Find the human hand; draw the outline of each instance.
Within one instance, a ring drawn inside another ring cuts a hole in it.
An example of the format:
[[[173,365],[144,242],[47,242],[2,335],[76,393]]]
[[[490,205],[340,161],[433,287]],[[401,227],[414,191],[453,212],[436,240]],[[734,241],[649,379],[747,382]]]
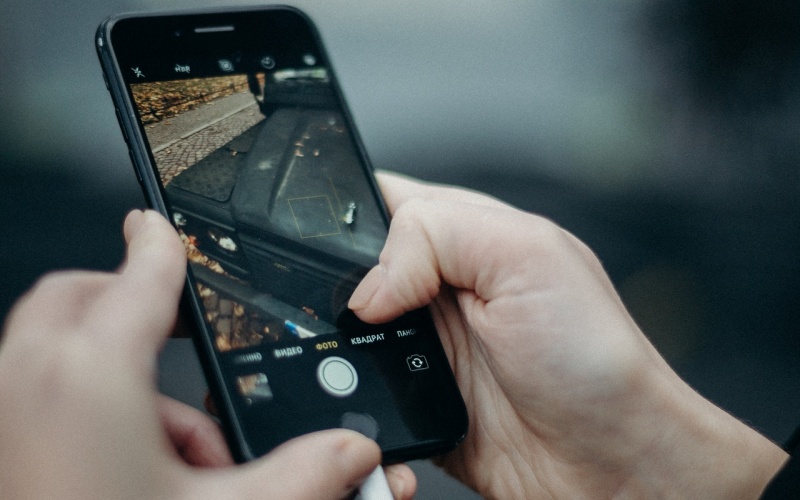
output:
[[[132,212],[126,220],[124,230],[128,245],[126,261],[117,273],[65,272],[46,276],[19,302],[8,316],[0,350],[0,490],[4,498],[294,498],[309,499],[347,497],[380,462],[380,451],[373,441],[348,430],[324,431],[289,441],[258,461],[234,467],[218,428],[202,413],[158,395],[154,386],[156,355],[174,322],[185,274],[185,258],[182,243],[169,223],[155,212]],[[401,466],[387,471],[395,496],[405,499],[414,494],[415,480],[410,470]]]
[[[430,304],[441,337],[469,411],[471,428],[463,445],[440,460],[446,471],[489,498],[601,497],[756,498],[787,457],[776,445],[694,393],[668,366],[631,319],[594,254],[575,237],[545,219],[515,209],[489,197],[462,190],[418,183],[395,175],[381,174],[378,180],[394,219],[378,266],[370,271],[354,293],[349,306],[366,322],[388,321],[404,312]]]

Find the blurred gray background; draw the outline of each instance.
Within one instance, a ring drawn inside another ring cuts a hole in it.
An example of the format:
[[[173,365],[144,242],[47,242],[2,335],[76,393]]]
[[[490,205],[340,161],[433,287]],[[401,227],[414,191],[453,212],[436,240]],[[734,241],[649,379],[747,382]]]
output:
[[[597,252],[635,318],[672,365],[699,392],[779,442],[786,439],[800,419],[800,199],[800,3],[793,1],[713,0],[563,0],[480,2],[474,0],[338,1],[306,0],[292,3],[308,12],[318,25],[375,167],[479,189],[551,218],[579,236]],[[211,1],[32,0],[0,3],[0,187],[2,279],[0,306],[3,316],[16,298],[47,270],[69,267],[113,269],[122,257],[121,220],[129,209],[143,203],[94,53],[93,32],[102,19],[117,12],[219,5]],[[162,360],[162,390],[197,405],[205,388],[188,341],[172,340]],[[464,498],[468,494],[426,462],[417,462],[421,498]]]

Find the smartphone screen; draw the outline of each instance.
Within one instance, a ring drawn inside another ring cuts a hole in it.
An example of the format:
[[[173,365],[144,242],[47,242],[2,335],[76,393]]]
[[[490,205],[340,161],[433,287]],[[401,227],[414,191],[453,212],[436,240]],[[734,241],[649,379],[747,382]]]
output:
[[[368,162],[314,28],[305,16],[289,7],[257,10],[188,14],[128,16],[108,20],[98,31],[98,50],[133,159],[148,200],[172,220],[184,242],[189,262],[187,293],[197,324],[197,343],[211,388],[238,460],[251,459],[300,434],[333,427],[351,427],[377,439],[387,462],[425,456],[453,447],[466,433],[466,414],[446,358],[427,311],[415,311],[383,326],[361,323],[346,306],[350,296],[364,274],[375,265],[387,235],[388,219]]]

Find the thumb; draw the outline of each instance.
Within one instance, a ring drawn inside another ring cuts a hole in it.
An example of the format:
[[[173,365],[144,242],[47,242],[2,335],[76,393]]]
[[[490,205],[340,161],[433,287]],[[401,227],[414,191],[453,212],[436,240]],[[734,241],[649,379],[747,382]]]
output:
[[[378,172],[377,178],[389,209],[393,215],[388,237],[378,265],[367,274],[350,298],[349,306],[362,320],[374,323],[388,321],[404,313],[428,305],[439,292],[442,280],[455,288],[475,293],[467,296],[485,302],[509,290],[509,286],[522,283],[514,273],[521,272],[531,257],[529,248],[540,241],[539,236],[560,237],[560,228],[539,217],[521,211],[483,194],[450,186],[426,183],[388,172]]]
[[[381,457],[380,449],[375,442],[353,431],[337,429],[312,433],[294,439],[280,446],[264,457],[239,468],[220,470],[213,477],[212,484],[195,485],[199,488],[197,498],[234,498],[239,499],[288,498],[300,500],[335,499],[344,498],[351,494],[380,463]]]
[[[401,204],[395,212],[384,249],[381,253],[378,265],[370,270],[351,296],[349,306],[362,320],[370,322],[386,322],[406,312],[428,305],[438,294],[443,281],[457,289],[474,292],[474,298],[486,303],[500,296],[517,292],[526,282],[519,277],[530,273],[530,263],[535,260],[542,241],[549,241],[553,236],[544,233],[560,233],[560,229],[543,219],[505,206],[500,207],[447,199],[443,201],[413,197]]]

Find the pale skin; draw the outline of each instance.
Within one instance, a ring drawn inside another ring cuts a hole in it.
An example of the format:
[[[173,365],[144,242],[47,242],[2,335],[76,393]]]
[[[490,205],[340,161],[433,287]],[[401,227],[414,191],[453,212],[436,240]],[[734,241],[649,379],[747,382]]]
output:
[[[595,255],[579,240],[551,222],[476,193],[422,183],[384,173],[378,177],[393,218],[389,238],[377,265],[364,279],[350,301],[351,308],[365,321],[384,321],[418,307],[429,305],[469,411],[471,426],[465,442],[455,451],[441,458],[440,464],[451,474],[488,498],[757,498],[788,457],[779,447],[698,395],[673,372],[631,319]]]
[[[378,178],[394,220],[379,265],[368,274],[351,299],[351,307],[365,321],[384,321],[417,307],[429,304],[468,408],[471,426],[465,443],[438,460],[449,473],[488,498],[756,498],[788,457],[779,447],[702,398],[676,376],[631,319],[593,253],[575,237],[546,220],[472,192],[422,183],[383,173]],[[132,213],[124,224],[129,256],[118,274],[70,272],[47,277],[22,299],[8,318],[0,351],[0,488],[12,497],[105,498],[339,498],[347,496],[380,461],[379,449],[371,441],[347,430],[328,431],[299,438],[246,466],[233,466],[217,427],[201,413],[157,395],[153,383],[156,353],[174,323],[185,268],[182,245],[167,222],[155,213]],[[388,470],[395,498],[409,498],[417,487],[412,473],[401,465]]]
[[[19,301],[7,319],[0,349],[0,493],[3,498],[115,499],[250,498],[336,499],[348,497],[381,460],[379,447],[372,441],[352,431],[332,430],[304,436],[285,444],[263,458],[242,466],[234,466],[217,424],[197,410],[157,394],[154,383],[157,352],[173,327],[185,275],[185,257],[182,243],[169,223],[155,212],[136,212],[130,213],[123,228],[128,245],[126,261],[117,273],[63,272],[44,277]],[[416,486],[414,475],[406,466],[395,466],[387,471],[395,498],[411,498]]]

